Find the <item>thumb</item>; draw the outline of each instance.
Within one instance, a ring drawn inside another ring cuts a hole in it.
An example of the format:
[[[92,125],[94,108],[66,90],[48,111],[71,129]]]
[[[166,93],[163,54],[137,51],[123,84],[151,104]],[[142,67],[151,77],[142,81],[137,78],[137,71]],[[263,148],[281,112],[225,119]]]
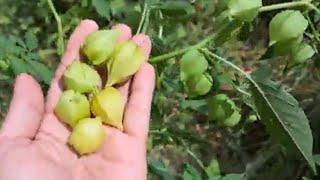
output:
[[[13,138],[20,137],[33,139],[40,125],[41,120],[44,113],[44,99],[42,91],[40,86],[30,75],[26,74],[22,74],[17,77],[14,87],[13,97],[10,105],[9,110],[4,122],[0,131],[0,138],[4,137],[9,138]]]

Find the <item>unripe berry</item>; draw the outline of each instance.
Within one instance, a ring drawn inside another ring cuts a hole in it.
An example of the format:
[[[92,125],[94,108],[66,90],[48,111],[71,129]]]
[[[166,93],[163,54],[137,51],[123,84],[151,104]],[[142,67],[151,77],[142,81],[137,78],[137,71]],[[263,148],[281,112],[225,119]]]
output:
[[[82,46],[82,50],[83,54],[87,57],[92,64],[97,65],[103,63],[103,62],[108,60],[113,52],[117,44],[117,39],[120,34],[121,33],[117,30],[100,30],[90,34],[86,39],[83,45]]]
[[[125,81],[132,75],[137,72],[145,60],[145,57],[142,50],[138,45],[131,41],[126,41],[117,45],[117,46],[114,53],[111,58],[107,63],[108,75],[106,86],[111,86],[115,84],[121,83]]]
[[[86,118],[90,116],[90,106],[89,102],[86,97],[86,96],[72,90],[68,90],[64,92],[60,98],[56,107],[55,108],[55,113],[60,120],[68,124],[73,127],[80,119]]]
[[[79,61],[74,61],[68,68],[64,74],[64,81],[66,88],[67,89],[71,89],[78,92],[83,93],[88,93],[92,92],[100,86],[101,86],[101,79],[97,71],[86,64]]]
[[[122,120],[123,118],[123,113],[125,105],[124,98],[123,100],[122,96],[118,90],[112,87],[106,87],[105,89],[98,93],[94,96],[91,102],[91,110],[94,115],[102,118],[103,123],[110,125],[117,128],[121,130],[123,130]]]
[[[70,136],[69,140],[69,144],[81,155],[95,152],[100,148],[104,141],[105,137],[105,132],[100,118],[98,117],[96,118],[88,118],[80,120],[74,128]]]

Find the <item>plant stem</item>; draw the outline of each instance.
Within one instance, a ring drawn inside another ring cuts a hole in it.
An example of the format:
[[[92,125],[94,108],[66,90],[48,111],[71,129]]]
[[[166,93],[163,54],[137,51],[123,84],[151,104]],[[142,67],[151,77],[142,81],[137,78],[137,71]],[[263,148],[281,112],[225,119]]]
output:
[[[150,14],[150,9],[147,9],[147,11],[145,21],[143,25],[142,32],[144,34],[146,34],[149,24],[149,22],[150,16],[149,18]]]
[[[53,0],[47,0],[47,2],[51,11],[53,14],[57,24],[58,37],[57,44],[57,53],[60,55],[62,55],[64,50],[64,41],[63,37],[62,24],[61,19],[56,10],[52,1]]]
[[[275,10],[287,8],[290,8],[302,6],[308,6],[312,5],[311,2],[313,0],[300,0],[302,1],[298,1],[292,2],[282,3],[266,6],[261,7],[259,10],[259,12],[263,12]]]
[[[161,21],[159,28],[158,35],[159,40],[160,39],[162,39],[163,33],[163,25]],[[161,20],[162,22],[163,19],[163,15],[160,9],[159,11],[159,17]]]
[[[147,2],[145,2],[144,5],[142,14],[139,24],[136,34],[139,34],[141,32],[143,24],[144,24],[145,19],[147,11]]]
[[[314,37],[319,45],[320,45],[320,40],[319,33],[316,29],[315,26],[311,20],[308,14],[307,16],[306,16],[310,26],[313,33]]]
[[[194,158],[198,165],[205,171],[206,168],[205,167],[201,160],[193,153],[187,145],[184,140],[181,140],[181,141],[183,145],[186,149],[187,153],[193,158]]]
[[[208,43],[213,40],[221,34],[226,29],[231,25],[232,25],[233,22],[231,22],[223,26],[215,33],[209,36],[198,43],[194,45],[189,46],[169,53],[154,57],[150,59],[150,62],[153,63],[157,63],[163,61],[163,60],[171,58],[184,53],[192,49],[199,49],[204,47]]]

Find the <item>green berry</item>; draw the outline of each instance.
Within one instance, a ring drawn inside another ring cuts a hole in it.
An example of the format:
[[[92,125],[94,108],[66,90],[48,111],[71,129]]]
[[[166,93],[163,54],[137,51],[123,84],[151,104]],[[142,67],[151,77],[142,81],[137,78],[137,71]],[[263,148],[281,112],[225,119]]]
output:
[[[60,120],[68,124],[73,127],[79,120],[85,118],[90,117],[90,106],[89,102],[86,97],[86,96],[72,90],[68,90],[64,92],[60,98],[56,107],[55,108],[55,113]]]
[[[181,80],[184,81],[189,77],[187,76],[193,76],[197,75],[202,74],[206,71],[208,67],[208,63],[206,59],[203,54],[196,50],[191,50],[189,51],[183,55],[180,61],[180,68]]]
[[[113,52],[115,48],[117,43],[117,39],[120,34],[121,33],[117,30],[100,30],[90,34],[86,39],[84,43],[81,48],[83,53],[89,60],[92,64],[97,65],[98,65],[108,60]]]
[[[83,93],[90,93],[92,92],[100,86],[101,86],[101,79],[99,75],[96,70],[92,68],[88,65],[79,61],[74,61],[68,68],[64,74],[64,81],[66,88],[67,89],[71,89],[78,92]]]
[[[194,97],[203,95],[207,94],[210,90],[212,86],[212,82],[211,77],[205,74],[201,74],[203,75],[197,75],[189,77],[188,78],[186,82],[187,89],[188,93],[191,97]]]
[[[80,155],[92,153],[97,151],[102,145],[104,141],[105,137],[105,132],[100,118],[98,117],[96,118],[88,118],[80,120],[76,126],[74,128],[71,134],[69,139],[69,143]]]
[[[132,75],[136,73],[145,60],[145,58],[144,54],[142,50],[138,45],[131,41],[126,41],[117,45],[117,47],[114,53],[111,58],[107,63],[108,77],[107,81],[106,86],[112,86],[116,84],[121,83],[125,81]]]
[[[94,115],[102,118],[103,123],[110,125],[117,128],[121,130],[123,130],[123,126],[122,122],[125,103],[121,94],[118,90],[112,87],[106,87],[105,89],[98,93],[94,96],[91,102],[91,110]]]
[[[229,9],[232,16],[242,21],[250,22],[254,20],[254,19],[258,14],[259,9],[262,5],[262,0],[230,0],[228,4]]]
[[[286,10],[279,13],[275,16],[274,16],[269,25],[269,32],[270,40],[269,44],[270,46],[276,43],[276,42],[285,41],[295,38],[297,38],[302,35],[307,28],[308,24],[308,22],[304,17],[300,11],[292,10]]]
[[[208,103],[209,111],[209,115],[210,119],[215,121],[221,126],[228,127],[232,127],[238,124],[241,118],[241,114],[240,113],[239,108],[236,107],[235,103],[224,94],[219,94],[209,99]]]

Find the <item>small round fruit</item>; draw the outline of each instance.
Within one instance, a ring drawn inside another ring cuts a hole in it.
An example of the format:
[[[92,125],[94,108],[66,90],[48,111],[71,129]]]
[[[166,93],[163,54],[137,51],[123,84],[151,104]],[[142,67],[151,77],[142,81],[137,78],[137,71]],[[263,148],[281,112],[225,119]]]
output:
[[[82,51],[87,57],[92,64],[97,65],[98,65],[109,59],[115,48],[117,44],[117,39],[120,33],[118,30],[100,30],[90,34],[86,39],[82,47]]]
[[[105,133],[100,117],[95,117],[97,118],[88,118],[80,120],[74,128],[70,136],[69,140],[69,144],[81,155],[95,152],[100,148],[104,141],[105,137]]]
[[[130,78],[130,76],[136,73],[145,60],[146,58],[141,48],[136,44],[132,41],[125,41],[118,44],[111,58],[107,63],[108,77],[106,84],[106,86],[113,86],[114,84],[118,84],[123,82]]]
[[[86,96],[72,90],[68,90],[64,92],[60,98],[56,107],[55,108],[55,113],[60,120],[68,124],[73,127],[80,119],[86,118],[90,116],[90,106],[89,102],[86,97]]]
[[[105,89],[98,93],[94,96],[91,102],[91,110],[94,115],[97,116],[101,117],[103,122],[106,124],[110,125],[117,128],[121,130],[123,130],[122,120],[123,118],[123,113],[125,105],[124,101],[122,97],[122,96],[118,90],[112,87],[106,87]]]
[[[210,90],[212,86],[212,79],[209,75],[205,74],[198,74],[200,75],[195,75],[188,78],[186,82],[188,94],[192,97],[200,96],[203,95],[207,94]]]
[[[218,124],[224,127],[233,127],[239,123],[241,119],[241,115],[238,110],[236,110],[232,113],[233,114],[224,120],[219,121]]]
[[[68,68],[64,74],[64,81],[66,88],[67,89],[71,89],[78,92],[83,93],[88,93],[92,92],[100,86],[101,86],[101,79],[99,75],[96,70],[92,68],[88,65],[79,61],[74,61]]]

